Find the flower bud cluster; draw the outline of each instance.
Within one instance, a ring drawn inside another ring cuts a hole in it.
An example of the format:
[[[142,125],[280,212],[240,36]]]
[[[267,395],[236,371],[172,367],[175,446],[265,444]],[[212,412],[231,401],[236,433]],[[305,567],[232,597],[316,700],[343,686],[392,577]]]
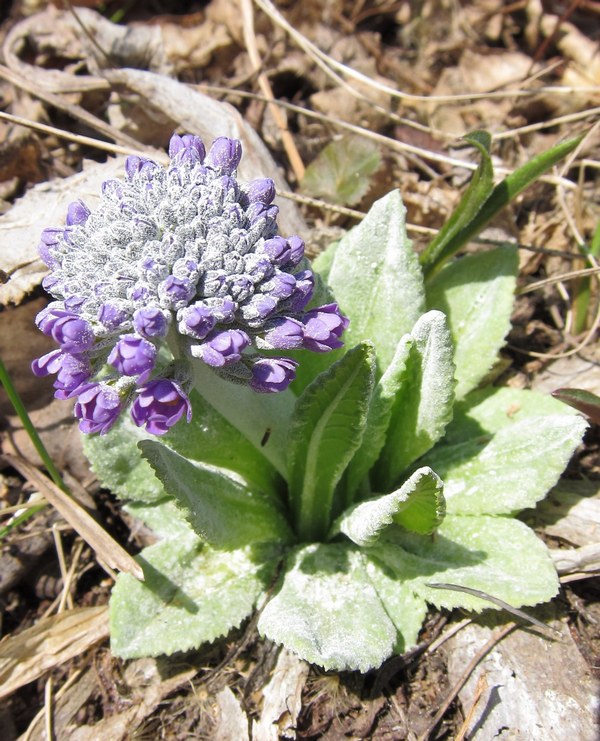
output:
[[[37,326],[60,347],[33,362],[35,375],[56,374],[55,395],[63,399],[76,398],[74,412],[84,433],[107,432],[130,402],[132,420],[154,434],[161,435],[185,415],[190,420],[188,362],[203,362],[221,375],[263,393],[283,391],[295,377],[296,361],[286,357],[265,356],[262,351],[304,349],[322,353],[339,347],[347,322],[334,303],[307,311],[315,280],[304,259],[304,242],[297,236],[285,238],[278,234],[274,182],[264,177],[243,185],[234,177],[242,154],[240,141],[223,137],[216,139],[207,153],[200,137],[173,135],[169,148],[170,163],[166,169],[149,159],[132,156],[125,161],[126,179],[103,182],[101,202],[93,212],[79,200],[68,207],[65,227],[45,229],[38,249],[50,272],[43,285],[55,299],[36,319]],[[167,341],[185,349],[185,359],[159,371],[156,366],[160,344]]]

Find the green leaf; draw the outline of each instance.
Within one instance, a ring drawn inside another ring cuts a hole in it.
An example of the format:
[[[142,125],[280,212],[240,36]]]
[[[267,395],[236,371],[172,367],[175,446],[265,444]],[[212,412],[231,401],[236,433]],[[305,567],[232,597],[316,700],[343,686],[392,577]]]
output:
[[[326,283],[328,282],[329,273],[339,244],[339,240],[336,240],[320,253],[312,260],[311,267],[314,273],[318,274],[321,279]]]
[[[420,262],[427,269],[433,268],[436,264],[446,259],[455,252],[454,244],[460,240],[463,232],[478,214],[493,190],[493,167],[490,155],[491,137],[489,133],[484,131],[476,131],[464,137],[466,141],[477,148],[481,156],[480,163],[459,203],[443,227],[421,255]]]
[[[396,394],[386,441],[377,466],[374,470],[374,488],[384,492],[395,484],[402,472],[411,464],[430,449],[442,435],[452,416],[452,407],[454,399],[454,378],[453,347],[445,316],[441,312],[433,311],[421,316],[410,335],[414,341],[411,346],[401,384]]]
[[[370,141],[362,137],[354,136],[345,136],[328,144],[307,168],[301,183],[301,190],[309,196],[321,197],[336,204],[351,205],[358,203],[370,188],[370,176],[380,167],[381,159],[378,147]]]
[[[405,377],[407,363],[414,340],[408,333],[399,342],[394,357],[383,375],[375,386],[369,408],[364,436],[361,445],[350,462],[345,477],[345,502],[348,507],[357,497],[357,491],[376,462],[384,445],[396,397]]]
[[[190,462],[161,443],[149,440],[140,442],[141,450],[162,482],[168,495],[172,496],[195,532],[212,545],[224,549],[240,548],[257,542],[276,541],[290,542],[293,538],[285,517],[272,498],[257,490],[248,489],[243,480],[235,480],[222,469]]]
[[[405,583],[400,579],[388,568],[376,559],[371,559],[367,550],[361,552],[365,570],[389,618],[395,626],[397,633],[393,654],[401,654],[413,648],[417,643],[420,630],[427,613],[427,603],[422,597],[416,594],[410,585]]]
[[[166,496],[163,485],[156,477],[152,468],[142,457],[136,443],[149,437],[145,430],[134,425],[127,415],[122,415],[120,419],[106,435],[82,435],[83,450],[100,482],[105,487],[124,500],[149,502],[163,500]]]
[[[166,540],[146,549],[136,558],[144,570],[145,581],[141,582],[127,574],[120,574],[113,589],[110,604],[111,648],[114,654],[122,658],[144,657],[190,650],[226,634],[241,623],[252,611],[258,598],[270,585],[278,565],[278,550],[271,545],[225,552],[214,550],[197,539]]]
[[[427,285],[427,304],[430,309],[438,309],[447,315],[455,348],[456,377],[457,381],[456,396],[460,399],[479,384],[497,360],[499,351],[509,330],[519,263],[516,249],[509,247],[500,247],[492,250],[462,257],[447,265]]]
[[[541,417],[552,415],[576,416],[576,412],[549,396],[532,390],[506,387],[487,387],[469,393],[466,398],[455,405],[453,420],[447,428],[441,445],[457,444],[478,437],[490,437],[503,428],[532,417]],[[540,427],[545,425],[544,419],[539,419]]]
[[[582,437],[587,425],[582,418],[568,414],[547,414],[549,415],[522,416],[516,421],[501,427],[497,432],[489,434],[471,420],[465,431],[469,436],[453,444],[439,444],[420,462],[433,468],[443,480],[447,511],[454,514],[509,514],[535,505],[557,481]],[[455,426],[450,432],[450,440],[460,438]]]
[[[285,477],[285,457],[286,439],[289,421],[295,400],[294,394],[288,389],[279,393],[265,394],[257,393],[245,385],[234,383],[218,376],[213,369],[202,362],[193,362],[191,366],[194,378],[194,386],[204,399],[251,443],[257,451],[271,463],[281,475]],[[264,443],[265,435],[268,430],[268,442]],[[235,448],[231,446],[231,450],[235,456]]]
[[[431,469],[425,467],[417,470],[411,476],[399,489],[389,494],[378,496],[356,505],[345,512],[334,522],[328,539],[331,539],[341,532],[359,546],[368,546],[377,541],[383,531],[393,523],[399,524],[408,529],[425,535],[433,532],[443,519],[445,510],[443,495],[443,483]]]
[[[325,536],[329,528],[334,490],[362,438],[374,379],[374,354],[371,345],[364,343],[354,348],[309,386],[298,400],[290,428],[288,465],[290,501],[298,536],[303,540],[319,540]]]
[[[354,547],[341,544],[313,544],[296,551],[289,556],[279,589],[265,607],[259,619],[258,630],[264,636],[287,647],[309,662],[317,664],[328,670],[359,670],[364,672],[379,665],[392,654],[397,641],[397,631],[364,567],[362,556]]]
[[[514,171],[495,187],[485,202],[479,209],[473,219],[468,222],[454,237],[444,243],[442,250],[437,249],[435,255],[429,247],[425,250],[421,259],[426,275],[438,268],[464,245],[481,232],[488,222],[516,197],[521,192],[540,177],[555,164],[576,149],[586,133],[565,141],[548,150],[534,157],[523,166]]]
[[[276,497],[282,486],[282,481],[276,470],[237,429],[232,426],[209,404],[200,395],[193,391],[190,396],[193,412],[191,424],[182,422],[174,427],[160,440],[188,459],[227,469],[243,477],[248,484]],[[100,481],[115,494],[125,500],[149,502],[163,499],[166,495],[164,489],[148,462],[142,457],[137,444],[143,440],[156,438],[133,424],[128,415],[124,415],[106,435],[83,436],[84,451]]]
[[[178,507],[173,499],[169,497],[151,502],[137,501],[131,501],[125,504],[124,508],[127,513],[141,521],[145,525],[157,536],[161,539],[167,539],[178,540],[188,538],[197,539],[198,535],[194,532],[185,517],[182,510]],[[132,534],[136,533],[137,525],[133,524],[131,528]]]
[[[345,334],[345,341],[349,347],[365,339],[374,343],[380,373],[385,371],[392,359],[400,338],[410,331],[425,309],[423,281],[417,258],[406,235],[405,210],[398,191],[393,191],[374,204],[364,220],[344,236],[337,247],[329,276],[329,284],[342,311],[350,320],[350,325]]]
[[[546,547],[526,525],[512,518],[485,516],[456,516],[448,514],[433,539],[404,531],[388,529],[384,537],[367,551],[370,556],[386,566],[413,591],[437,607],[452,609],[458,607],[479,611],[490,607],[490,603],[472,595],[427,587],[432,583],[454,584],[480,590],[517,607],[545,602],[555,596],[559,586],[556,571]]]

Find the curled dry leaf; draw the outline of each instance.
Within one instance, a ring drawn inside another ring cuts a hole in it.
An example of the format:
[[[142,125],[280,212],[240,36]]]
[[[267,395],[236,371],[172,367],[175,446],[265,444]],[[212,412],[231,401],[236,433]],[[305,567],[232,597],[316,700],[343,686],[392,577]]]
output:
[[[0,698],[6,697],[19,688],[35,680],[48,671],[81,654],[96,643],[108,637],[108,611],[106,606],[75,609],[42,619],[31,627],[16,635],[7,636],[0,644]]]

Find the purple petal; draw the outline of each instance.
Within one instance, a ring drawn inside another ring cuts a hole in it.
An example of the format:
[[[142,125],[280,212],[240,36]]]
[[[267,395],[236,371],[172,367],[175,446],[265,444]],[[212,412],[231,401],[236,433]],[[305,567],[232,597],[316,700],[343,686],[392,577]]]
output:
[[[207,338],[205,342],[195,346],[195,353],[199,357],[208,365],[215,367],[222,367],[238,362],[244,349],[250,345],[250,338],[244,331],[236,329],[231,329],[215,333]]]
[[[116,422],[121,412],[121,403],[118,393],[105,384],[92,384],[80,394],[74,408],[74,416],[80,420],[79,428],[82,432],[90,434],[95,433],[105,434]]]
[[[203,163],[205,156],[205,147],[200,137],[188,134],[182,136],[175,134],[171,138],[168,152],[172,164],[177,164],[184,161]]]
[[[180,386],[174,381],[166,379],[157,379],[146,384],[138,390],[138,395],[131,408],[131,415],[135,424],[140,427],[144,425],[149,433],[156,435],[161,435],[167,433],[168,429],[178,422],[185,412],[188,423],[190,421],[192,412],[189,399]]]
[[[133,326],[137,333],[144,337],[150,338],[153,337],[164,337],[168,331],[168,321],[162,310],[158,307],[149,306],[138,309],[133,313]]]
[[[261,393],[272,393],[284,391],[295,378],[295,372],[298,365],[296,361],[286,358],[261,358],[254,363],[252,367],[252,378],[249,383],[250,387],[255,391]]]
[[[250,182],[246,187],[246,193],[249,203],[260,202],[267,205],[271,204],[276,194],[274,181],[269,178],[259,178]]]
[[[303,347],[316,352],[326,352],[343,346],[343,342],[339,339],[344,331],[348,326],[349,320],[340,313],[337,304],[329,304],[307,312],[302,319],[304,326],[304,336]]]
[[[281,317],[269,322],[269,328],[265,333],[263,339],[271,348],[289,350],[299,348],[303,346],[304,338],[304,327],[302,323],[292,318]]]
[[[108,357],[107,362],[117,369],[121,374],[128,376],[144,376],[150,373],[153,369],[157,354],[157,349],[153,343],[143,338],[132,334],[122,336],[112,350]]]
[[[242,152],[241,142],[236,139],[230,139],[226,137],[220,137],[215,139],[206,157],[205,164],[210,167],[228,174],[233,174],[241,160]]]
[[[68,205],[66,221],[67,226],[81,225],[85,223],[89,217],[90,211],[86,205],[80,200],[79,200]]]

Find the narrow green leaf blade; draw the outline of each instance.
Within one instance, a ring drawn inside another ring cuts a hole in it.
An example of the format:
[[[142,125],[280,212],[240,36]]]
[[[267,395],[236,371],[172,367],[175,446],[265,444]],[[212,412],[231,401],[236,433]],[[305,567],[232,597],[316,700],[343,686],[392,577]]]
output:
[[[227,634],[231,629],[239,626],[252,611],[258,598],[268,587],[277,569],[278,551],[271,545],[224,552],[212,549],[197,539],[167,540],[145,549],[137,558],[144,570],[145,581],[141,582],[127,574],[120,574],[113,589],[110,604],[111,649],[115,655],[124,658],[154,656],[190,650]]]
[[[384,447],[377,466],[374,470],[375,488],[383,492],[394,485],[404,470],[432,447],[442,435],[452,416],[452,407],[454,399],[454,378],[453,345],[445,317],[441,312],[431,311],[421,317],[410,334],[414,341],[411,347],[401,385],[396,394],[391,418]]]
[[[371,557],[378,560],[423,598],[437,607],[452,609],[458,607],[479,611],[491,607],[489,602],[462,592],[428,588],[427,583],[449,583],[477,589],[500,599],[515,607],[533,605],[550,600],[558,591],[558,578],[551,558],[546,547],[533,531],[521,522],[507,517],[447,515],[433,539],[398,530],[392,533],[389,529],[384,537],[368,550]]]
[[[313,544],[293,552],[287,561],[280,588],[266,606],[259,619],[258,630],[264,636],[287,647],[309,662],[317,664],[328,670],[357,670],[364,672],[379,665],[392,654],[397,641],[397,632],[394,624],[388,615],[372,582],[366,574],[361,554],[351,546],[340,544]]]
[[[364,340],[370,340],[374,344],[380,372],[384,371],[392,360],[399,339],[411,330],[425,306],[423,282],[417,258],[406,235],[405,215],[406,211],[398,191],[393,191],[374,204],[364,220],[344,236],[337,247],[329,275],[329,283],[343,313],[350,318],[350,325],[345,334],[346,343],[350,346]]]
[[[333,524],[329,537],[331,539],[341,532],[359,546],[371,545],[378,540],[384,530],[394,523],[423,534],[428,534],[434,531],[443,519],[444,514],[443,483],[430,468],[425,467],[417,470],[410,477],[398,490],[386,495],[381,495],[355,505],[341,515]]]
[[[481,157],[479,166],[473,174],[468,186],[455,210],[443,227],[421,255],[420,260],[425,269],[429,269],[448,257],[447,251],[460,237],[462,233],[475,218],[487,200],[494,187],[493,179],[494,175],[492,161],[490,156],[491,140],[490,133],[483,131],[476,131],[464,137],[464,140],[476,147],[479,151]]]
[[[303,540],[319,540],[325,536],[329,527],[334,490],[352,456],[360,444],[363,434],[374,377],[374,354],[371,345],[364,343],[354,348],[309,386],[298,400],[290,428],[288,465],[290,501],[298,534]]]
[[[427,285],[427,308],[440,310],[447,315],[455,348],[454,360],[456,365],[456,396],[459,400],[479,384],[497,360],[499,352],[509,331],[519,262],[516,249],[509,247],[500,247],[492,250],[462,257],[446,265]]]
[[[347,136],[328,144],[307,168],[301,184],[302,191],[310,196],[324,198],[339,205],[353,205],[359,202],[369,189],[371,176],[381,165],[381,157],[377,145],[363,137]]]
[[[534,505],[555,485],[579,443],[587,426],[583,418],[567,414],[521,416],[518,421],[502,426],[497,432],[489,434],[472,422],[468,429],[470,436],[457,443],[438,445],[423,459],[422,464],[431,466],[444,481],[444,492],[448,512],[455,514],[502,514],[513,513]],[[457,439],[456,430],[451,430],[451,439]]]
[[[585,134],[567,140],[536,156],[508,176],[495,187],[484,204],[473,219],[451,239],[443,245],[443,250],[437,252],[433,260],[429,254],[425,259],[428,263],[423,267],[426,275],[438,268],[462,247],[481,232],[491,219],[495,216],[513,200],[527,187],[538,179],[555,164],[575,150],[582,140]]]
[[[173,497],[194,531],[212,545],[224,549],[235,549],[255,543],[268,541],[289,542],[294,539],[285,518],[273,499],[256,490],[249,490],[244,482],[233,478],[222,469],[208,467],[201,464],[193,464],[161,443],[149,440],[140,442],[142,452],[163,484],[168,495]]]

